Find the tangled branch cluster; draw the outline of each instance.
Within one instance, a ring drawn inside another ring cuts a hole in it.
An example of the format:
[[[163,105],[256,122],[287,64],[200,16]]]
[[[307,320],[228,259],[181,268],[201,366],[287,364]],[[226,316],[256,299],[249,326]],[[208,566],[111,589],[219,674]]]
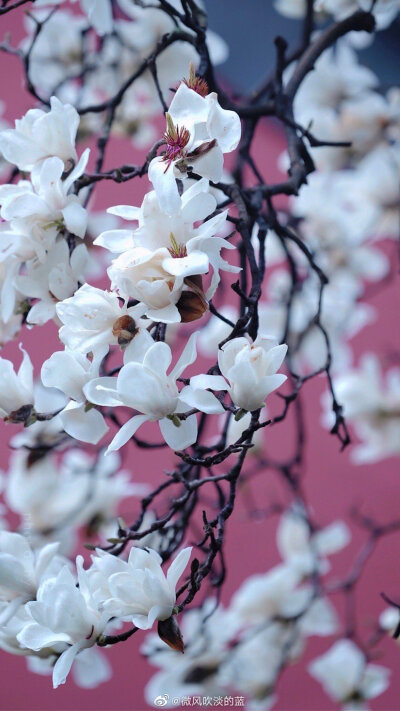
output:
[[[302,654],[309,635],[340,636],[328,652],[312,662],[309,670],[333,699],[349,707],[379,695],[388,687],[388,669],[369,663],[384,630],[396,630],[399,615],[394,605],[384,613],[371,640],[358,639],[353,597],[357,580],[380,538],[400,530],[400,520],[382,524],[356,514],[368,537],[349,575],[334,584],[327,579],[328,557],[349,543],[349,529],[340,520],[321,530],[305,499],[302,478],[305,450],[303,400],[306,383],[320,375],[326,381],[325,423],[344,449],[351,442],[347,422],[352,422],[362,443],[353,451],[356,461],[374,461],[400,452],[400,370],[392,370],[383,382],[377,357],[367,353],[358,369],[353,368],[349,340],[375,316],[366,301],[369,281],[379,288],[392,278],[390,260],[376,243],[379,237],[395,238],[398,232],[400,91],[379,92],[374,72],[359,64],[353,45],[391,22],[399,9],[399,1],[276,0],[277,11],[303,18],[302,40],[294,50],[277,37],[275,69],[250,96],[232,96],[220,86],[214,67],[226,58],[226,44],[208,29],[206,12],[198,0],[80,0],[82,14],[55,0],[2,1],[0,15],[27,4],[26,37],[18,47],[5,38],[0,49],[19,58],[36,108],[0,131],[1,167],[7,182],[0,186],[0,332],[2,345],[53,320],[63,347],[42,363],[40,384],[34,381],[32,363],[25,349],[18,373],[9,359],[0,359],[0,414],[5,423],[25,426],[11,441],[14,449],[4,484],[6,504],[23,519],[20,532],[10,532],[5,518],[0,533],[0,648],[26,657],[32,671],[52,672],[54,686],[64,683],[72,666],[76,682],[88,688],[110,678],[109,665],[96,649],[125,641],[136,631],[159,627],[144,643],[143,652],[160,668],[145,693],[151,704],[162,690],[172,698],[240,692],[251,706],[271,707],[282,671]],[[242,486],[272,468],[290,491],[290,506],[273,503],[265,515],[279,515],[277,542],[283,563],[244,582],[226,609],[219,602],[224,581],[226,528]],[[286,136],[285,180],[268,183],[254,146],[257,129],[268,116],[278,122]],[[118,205],[99,215],[89,211],[97,185],[129,182],[137,177],[153,184],[140,206]],[[129,452],[145,478],[153,448],[174,452],[173,469],[159,472],[156,487],[131,482],[116,451]],[[275,460],[264,453],[263,437],[294,414],[296,450]],[[106,154],[119,136],[148,151],[144,163],[105,169]],[[76,548],[76,532],[84,528],[84,537],[97,536],[89,568],[79,555],[74,566],[69,559]],[[139,514],[126,522],[117,516],[122,499],[139,497]],[[329,596],[344,594],[347,612],[342,631]],[[103,273],[107,264],[109,290],[87,283]],[[194,545],[177,551],[190,538]],[[173,557],[166,574],[161,566]]]

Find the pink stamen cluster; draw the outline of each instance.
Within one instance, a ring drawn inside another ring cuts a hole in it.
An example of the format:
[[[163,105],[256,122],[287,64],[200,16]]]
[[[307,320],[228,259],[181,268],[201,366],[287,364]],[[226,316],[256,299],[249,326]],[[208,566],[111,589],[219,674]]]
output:
[[[173,162],[180,158],[184,158],[187,153],[185,149],[190,139],[190,132],[185,127],[173,126],[168,125],[168,129],[164,134],[164,140],[167,147],[163,159],[167,164],[165,171],[166,172],[171,164]]]
[[[209,88],[207,82],[202,78],[196,75],[195,69],[193,64],[191,61],[189,69],[189,78],[187,79],[185,78],[182,80],[185,85],[203,97],[207,96],[209,92]]]

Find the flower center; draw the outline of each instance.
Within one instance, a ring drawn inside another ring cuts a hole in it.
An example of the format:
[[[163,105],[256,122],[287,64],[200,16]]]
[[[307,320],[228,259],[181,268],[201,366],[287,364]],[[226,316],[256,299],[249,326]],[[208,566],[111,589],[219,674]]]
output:
[[[183,258],[187,256],[187,252],[186,245],[178,243],[174,234],[170,231],[170,239],[171,247],[168,247],[168,251],[173,258]]]
[[[167,164],[165,171],[166,172],[172,163],[178,159],[186,156],[187,152],[185,149],[190,139],[190,133],[184,126],[180,127],[174,124],[168,111],[166,114],[167,125],[167,129],[163,137],[166,144],[166,150],[163,159]]]
[[[209,92],[209,88],[207,82],[202,78],[196,75],[195,68],[193,62],[190,62],[189,69],[189,78],[187,79],[185,78],[182,80],[185,85],[203,97],[207,96]]]

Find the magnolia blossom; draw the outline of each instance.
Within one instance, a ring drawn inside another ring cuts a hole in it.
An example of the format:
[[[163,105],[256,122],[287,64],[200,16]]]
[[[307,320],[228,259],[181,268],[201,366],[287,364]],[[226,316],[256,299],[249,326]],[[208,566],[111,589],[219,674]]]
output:
[[[344,18],[361,9],[367,11],[371,11],[371,3],[367,0],[316,0],[314,10],[317,18],[324,19],[330,15],[339,20]],[[389,26],[400,10],[399,0],[379,0],[372,6],[372,10],[377,22],[377,29],[383,29]],[[275,0],[275,6],[278,12],[289,17],[298,19],[305,16],[307,9],[307,4],[306,0]]]
[[[53,669],[53,683],[54,689],[64,683],[76,656],[82,651],[93,646],[104,631],[109,619],[109,615],[106,611],[101,612],[93,599],[88,583],[87,574],[83,567],[83,557],[77,557],[78,588],[74,578],[67,566],[63,567],[56,577],[50,578],[40,585],[35,600],[25,606],[31,619],[23,628],[17,637],[20,644],[35,651],[51,648],[60,643],[67,643],[68,647],[60,655]]]
[[[228,381],[231,387],[227,388],[233,403],[245,411],[253,411],[263,407],[267,396],[286,381],[287,376],[277,373],[285,357],[287,350],[287,344],[280,345],[274,340],[261,335],[253,343],[246,337],[232,339],[224,344],[218,353],[218,362],[221,373]]]
[[[322,54],[315,63],[314,70],[307,75],[301,85],[295,99],[295,111],[301,113],[314,110],[316,106],[321,107],[329,107],[335,109],[339,103],[345,99],[351,98],[372,89],[378,85],[378,78],[370,69],[360,64],[356,53],[349,45],[347,40],[343,39],[336,44],[334,50],[330,49]]]
[[[105,594],[109,596],[104,601],[104,609],[111,615],[131,620],[133,624],[142,629],[150,629],[156,620],[162,621],[170,618],[173,612],[176,600],[176,586],[188,563],[192,548],[185,548],[179,553],[169,567],[166,576],[161,568],[162,558],[152,549],[145,550],[132,546],[127,562],[103,553],[101,558],[97,559],[93,556],[93,571],[89,570],[88,574],[92,590],[98,588],[102,575],[106,576],[103,582],[103,593],[100,589],[100,596]]]
[[[354,281],[356,288],[362,288],[364,280],[377,281],[383,279],[389,270],[389,261],[383,253],[366,241],[374,234],[380,210],[371,202],[366,203],[361,197],[358,172],[350,171],[336,171],[334,174],[314,173],[299,197],[294,200],[292,205],[293,213],[301,219],[300,228],[301,232],[312,251],[318,254],[318,262],[327,275]]]
[[[397,636],[397,632],[400,620],[399,613],[399,609],[396,607],[388,607],[383,611],[379,617],[379,626],[381,629],[389,632],[391,636],[396,635],[396,642],[399,643],[399,639]]]
[[[95,688],[100,684],[109,681],[112,677],[112,668],[105,654],[100,652],[95,646],[83,650],[75,657],[71,671],[73,679],[77,686],[86,689],[91,689]],[[42,652],[34,653],[31,652],[26,658],[28,670],[42,676],[51,676],[59,655],[50,653],[44,657],[41,656]],[[60,651],[67,646],[59,643]],[[22,648],[25,652],[30,651],[26,648]]]
[[[57,315],[63,325],[59,332],[60,338],[67,348],[86,354],[92,352],[98,359],[100,354],[105,354],[110,345],[127,345],[137,332],[137,327],[134,319],[141,315],[144,310],[140,307],[128,307],[121,303],[116,294],[92,286],[88,284],[84,284],[69,298],[57,303],[56,308]]]
[[[81,48],[81,33],[87,24],[84,18],[76,15],[66,9],[59,9],[50,18],[47,10],[36,10],[33,6],[31,15],[24,18],[26,35],[21,44],[22,50],[27,51],[32,41],[36,26],[33,16],[40,22],[47,18],[31,49],[30,58],[30,74],[33,84],[41,87],[41,90],[51,94],[54,87],[58,86],[65,79],[67,72],[76,75],[80,70]],[[63,95],[62,90],[59,95]]]
[[[14,129],[7,129],[0,133],[0,149],[7,160],[23,171],[36,171],[40,169],[41,165],[46,158],[53,156],[60,157],[66,168],[71,161],[75,162],[77,158],[75,147],[75,139],[79,124],[79,116],[74,107],[69,104],[62,104],[57,97],[52,96],[50,100],[51,109],[47,113],[40,109],[30,109],[23,118],[16,120]]]
[[[350,532],[348,528],[342,521],[338,521],[313,533],[310,530],[305,518],[301,515],[301,511],[289,510],[281,517],[277,531],[277,546],[284,561],[304,575],[310,574],[314,571],[326,572],[330,569],[330,565],[325,556],[329,556],[339,551],[349,543],[350,537]]]
[[[221,249],[235,249],[228,241],[215,235],[225,224],[227,211],[223,211],[196,227],[193,225],[203,220],[216,209],[216,200],[208,191],[208,182],[204,179],[188,188],[178,200],[179,205],[174,215],[170,216],[161,208],[159,199],[154,191],[147,193],[140,208],[121,206],[110,208],[109,212],[125,219],[138,221],[138,228],[134,230],[114,230],[103,232],[94,243],[120,254],[108,270],[113,289],[117,289],[121,296],[126,299],[132,297],[143,303],[147,317],[168,323],[198,319],[207,307],[206,299],[212,298],[219,282],[219,269],[236,273],[239,269],[227,263],[220,255]],[[209,273],[210,265],[214,273],[210,286],[204,294],[200,276]]]
[[[84,280],[84,274],[88,258],[88,252],[84,244],[77,245],[70,256],[67,240],[61,239],[49,250],[43,263],[38,260],[32,260],[27,266],[26,272],[17,276],[15,282],[20,292],[31,299],[39,299],[28,312],[27,321],[32,324],[42,324],[56,317],[56,304],[70,296],[75,292],[80,282]]]
[[[221,180],[223,169],[223,154],[231,152],[236,148],[240,140],[241,128],[239,116],[235,112],[222,109],[214,92],[209,94],[207,84],[199,84],[198,77],[192,76],[187,83],[181,83],[171,103],[167,116],[167,130],[165,137],[167,148],[165,154],[152,160],[149,167],[149,178],[153,184],[161,207],[167,214],[173,215],[179,211],[180,203],[176,178],[183,178],[189,165],[196,173],[215,182]]]
[[[149,488],[143,484],[130,482],[129,472],[120,469],[120,461],[116,452],[107,458],[99,457],[97,461],[81,450],[68,450],[59,462],[57,455],[49,455],[32,463],[23,451],[16,451],[11,459],[7,478],[6,499],[8,504],[13,511],[23,516],[23,522],[30,535],[46,536],[46,532],[72,526],[86,526],[89,533],[102,532],[103,528],[111,523],[116,524],[117,513],[121,500],[136,496],[145,496]]]
[[[207,393],[206,402],[195,398],[190,385],[179,392],[176,382],[187,366],[196,360],[196,333],[191,335],[179,359],[171,372],[167,374],[172,358],[171,348],[165,343],[153,341],[147,331],[143,331],[133,339],[125,352],[125,364],[120,371],[117,378],[109,377],[93,379],[83,388],[88,401],[98,405],[113,407],[127,406],[141,413],[128,420],[117,433],[108,448],[106,453],[120,448],[132,437],[138,428],[146,421],[158,421],[161,432],[168,445],[175,450],[185,449],[196,441],[197,433],[197,422],[195,414],[185,415],[194,398],[199,410],[213,414],[223,412],[223,407],[212,393]]]
[[[397,367],[389,370],[384,379],[378,359],[373,353],[366,353],[361,360],[359,368],[350,371],[335,379],[335,390],[338,400],[342,404],[345,417],[353,423],[357,434],[362,442],[353,452],[353,459],[358,463],[373,462],[389,456],[397,455],[400,450],[400,371]],[[328,411],[330,404],[330,396],[325,396],[324,401],[326,408],[324,423],[328,426],[332,426],[332,416]]]
[[[398,177],[400,169],[400,150],[398,145],[388,146],[383,145],[378,147],[363,158],[357,169],[357,177],[360,199],[365,203],[374,205],[378,211],[377,226],[377,237],[397,238],[400,212],[400,187]]]
[[[83,154],[78,164],[65,180],[61,179],[64,169],[64,163],[59,157],[46,158],[32,177],[32,184],[27,181],[22,181],[16,185],[6,185],[0,186],[1,217],[10,222],[13,232],[24,235],[33,253],[26,252],[29,247],[25,244],[25,258],[31,258],[37,256],[43,263],[47,251],[54,243],[59,231],[64,228],[73,234],[81,238],[85,235],[87,224],[87,212],[80,203],[77,196],[68,193],[75,180],[84,172],[89,156],[89,148]]]
[[[152,53],[162,37],[174,31],[177,27],[182,29],[190,35],[194,36],[193,32],[188,26],[183,26],[177,14],[173,18],[150,0],[142,0],[140,4],[133,3],[129,0],[119,0],[118,4],[129,21],[121,20],[115,20],[115,26],[124,41],[124,47],[130,49],[131,53],[126,52],[122,59],[124,74],[125,78],[129,77],[137,66]],[[173,43],[162,51],[157,58],[157,72],[159,85],[162,93],[165,97],[169,95],[170,88],[178,83],[185,74],[190,63],[198,67],[199,57],[194,46],[188,42],[179,41]],[[225,61],[230,51],[225,41],[211,30],[207,28],[205,33],[207,46],[211,60],[215,66]],[[153,115],[159,113],[159,99],[152,75],[149,71],[143,74],[143,78],[147,85],[146,94],[152,96],[153,110]],[[182,9],[181,0],[171,0],[170,6],[181,13]],[[197,0],[197,6],[203,9],[205,4],[201,0]],[[117,54],[121,56],[121,50],[119,45]],[[146,119],[146,109],[142,118]]]
[[[390,671],[384,667],[373,664],[368,664],[364,655],[354,642],[349,639],[341,639],[332,646],[328,652],[314,660],[309,667],[310,674],[321,683],[326,693],[335,701],[343,704],[348,708],[353,708],[356,702],[375,698],[381,694],[388,688]]]
[[[20,346],[23,356],[22,362],[17,374],[11,361],[4,359],[0,357],[0,417],[11,422],[22,422],[26,421],[32,412],[34,400],[33,385],[33,367],[28,353]]]
[[[315,598],[315,592],[310,584],[300,585],[304,574],[302,570],[292,565],[290,561],[278,565],[263,574],[255,574],[246,579],[232,599],[231,608],[239,617],[246,626],[250,624],[260,625],[270,620],[277,619],[284,625],[285,621],[291,620],[297,623],[299,635],[304,636],[314,635],[329,636],[337,630],[337,616],[333,607],[326,598]]]
[[[346,270],[342,270],[333,276],[323,290],[321,306],[321,322],[329,337],[332,356],[332,367],[335,372],[342,372],[350,366],[352,361],[352,352],[348,342],[352,338],[363,328],[375,319],[375,309],[368,304],[355,301],[361,296],[362,288],[360,281]],[[315,323],[315,317],[318,312],[320,293],[319,278],[312,272],[302,283],[293,298],[290,328],[287,339],[291,347],[296,372],[313,372],[325,366],[327,359],[327,349],[324,335]],[[287,270],[279,269],[270,276],[268,300],[260,305],[260,332],[273,334],[277,338],[281,338],[285,329],[286,309],[285,305],[289,297],[291,280]]]
[[[59,415],[64,430],[74,438],[95,444],[99,442],[108,429],[102,414],[97,410],[88,405],[84,392],[85,385],[98,377],[100,361],[96,359],[90,360],[85,356],[77,351],[70,351],[66,350],[53,353],[51,357],[42,364],[41,377],[43,384],[47,387],[54,387],[62,391],[70,400],[66,406]]]
[[[52,675],[54,666],[62,652],[68,650],[68,643],[58,642],[49,647],[35,651],[24,646],[18,641],[17,636],[32,619],[24,606],[21,606],[11,620],[0,628],[0,648],[13,655],[25,656],[29,671],[41,675]],[[82,651],[74,660],[72,668],[72,675],[76,684],[83,688],[91,689],[110,679],[112,675],[111,667],[105,656],[95,646]]]
[[[181,627],[186,646],[184,655],[170,648],[160,647],[159,637],[153,634],[147,635],[141,650],[151,663],[159,668],[155,675],[151,678],[145,689],[145,698],[150,705],[154,705],[154,699],[161,694],[169,695],[166,706],[171,708],[173,699],[189,696],[217,696],[226,695],[227,689],[221,678],[221,671],[229,649],[229,644],[239,629],[240,623],[237,616],[220,605],[215,610],[215,600],[207,599],[201,607],[189,609],[183,613]]]
[[[111,0],[104,0],[100,3],[96,0],[79,0],[81,8],[86,15],[90,24],[97,32],[101,36],[111,32],[113,28],[113,20]],[[36,0],[35,5],[38,7],[48,7],[54,5],[61,5],[65,0]],[[70,0],[73,2],[77,2],[77,0]]]
[[[0,611],[0,624],[5,624],[15,613],[22,604],[35,598],[37,589],[42,582],[56,573],[65,562],[58,554],[59,543],[50,543],[38,551],[33,551],[26,538],[20,534],[7,531],[0,531],[0,601],[9,603]]]

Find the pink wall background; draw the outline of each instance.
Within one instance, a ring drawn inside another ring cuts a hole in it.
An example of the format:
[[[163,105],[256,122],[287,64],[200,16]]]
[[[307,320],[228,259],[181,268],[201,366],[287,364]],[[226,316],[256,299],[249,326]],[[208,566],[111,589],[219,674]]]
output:
[[[395,461],[387,460],[378,464],[354,467],[349,462],[349,449],[341,455],[337,441],[320,427],[320,395],[325,389],[325,381],[320,377],[304,387],[308,443],[306,465],[305,492],[320,524],[347,517],[354,504],[383,523],[399,516],[400,475]],[[71,677],[65,686],[53,691],[50,678],[28,673],[24,659],[0,652],[0,710],[39,711],[45,710],[72,711],[140,711],[147,708],[143,698],[143,689],[153,670],[139,654],[138,649],[145,636],[141,632],[131,639],[106,651],[114,670],[113,680],[89,692],[76,687]],[[227,525],[227,581],[223,600],[227,602],[233,592],[249,574],[266,570],[279,561],[274,539],[276,520],[258,517],[249,522],[249,508],[242,500]],[[358,585],[356,597],[360,635],[367,639],[384,604],[379,595],[384,590],[391,598],[400,600],[400,534],[394,534],[380,542]],[[306,671],[307,662],[330,647],[332,639],[310,638],[302,663],[286,670],[279,686],[277,708],[281,711],[323,711],[336,708]],[[370,301],[379,311],[379,321],[365,328],[353,342],[356,359],[364,350],[373,349],[384,356],[399,348],[398,323],[399,283],[389,286]],[[23,89],[19,61],[3,53],[0,57],[3,81],[1,98],[7,105],[6,116],[11,122],[33,106],[33,100]],[[400,680],[400,648],[388,638],[377,649],[377,659],[392,669],[393,677],[389,690],[371,703],[372,710],[391,711],[399,708]],[[110,182],[96,188],[95,211],[120,203],[138,204],[148,185],[147,178],[120,185]],[[56,327],[48,326],[22,331],[21,340],[32,356],[38,373],[41,364],[59,345]],[[258,131],[256,142],[259,161],[269,179],[276,177],[276,158],[283,144],[281,135],[266,125]],[[135,481],[159,481],[166,466],[164,453],[152,453],[146,461],[131,448],[129,462]],[[287,493],[273,471],[259,477],[253,487],[259,509],[266,508],[270,501],[283,501]],[[355,527],[352,544],[332,560],[335,574],[339,578],[348,571],[366,534]],[[107,156],[106,168],[126,162],[140,162],[141,156],[128,143],[114,140]],[[267,451],[286,451],[291,432],[290,423],[266,432],[265,439]],[[0,39],[11,29],[14,44],[22,35],[22,12],[0,18]],[[8,449],[7,440],[16,430],[1,426],[0,467],[7,470]],[[9,344],[1,354],[20,363],[20,355],[16,344]],[[341,595],[334,597],[340,611],[343,607]],[[143,469],[143,460],[147,462],[148,472]],[[125,465],[129,458],[125,451]]]

